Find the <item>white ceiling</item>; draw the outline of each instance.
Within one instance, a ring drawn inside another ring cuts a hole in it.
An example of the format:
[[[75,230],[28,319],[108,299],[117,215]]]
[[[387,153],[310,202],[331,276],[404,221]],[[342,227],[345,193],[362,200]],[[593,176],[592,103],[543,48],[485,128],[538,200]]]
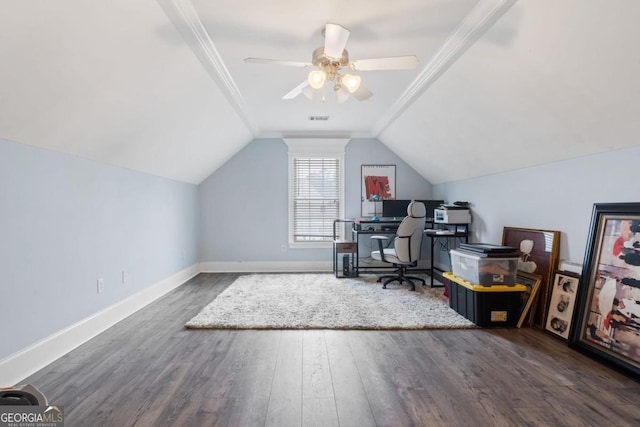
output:
[[[204,0],[34,0],[26,1],[0,0],[0,137],[187,182],[199,183],[254,138],[303,136],[308,137],[376,137],[434,184],[639,145],[640,85],[639,31],[640,2],[633,0],[381,0],[270,1],[238,0],[231,2]],[[310,62],[312,50],[323,45],[322,29],[327,22],[338,23],[352,30],[347,46],[351,59],[415,54],[421,63],[415,71],[361,71],[363,82],[375,95],[368,100],[337,104],[329,89],[325,102],[300,97],[286,101],[279,98],[304,80],[309,69],[245,63],[242,58],[255,57]],[[309,115],[329,115],[327,122],[309,121]]]

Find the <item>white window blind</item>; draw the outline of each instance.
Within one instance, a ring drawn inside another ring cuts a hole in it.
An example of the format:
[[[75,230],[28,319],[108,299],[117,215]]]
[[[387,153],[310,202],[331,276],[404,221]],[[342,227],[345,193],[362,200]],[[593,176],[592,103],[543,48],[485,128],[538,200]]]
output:
[[[330,242],[333,238],[333,221],[340,217],[340,200],[341,186],[340,159],[335,157],[293,157],[293,192],[292,196],[293,208],[293,243],[314,242]]]
[[[289,171],[288,224],[289,222],[288,239],[289,247],[296,248],[331,248],[333,236],[333,221],[344,216],[344,162],[345,148],[350,139],[330,138],[283,138],[288,147]]]

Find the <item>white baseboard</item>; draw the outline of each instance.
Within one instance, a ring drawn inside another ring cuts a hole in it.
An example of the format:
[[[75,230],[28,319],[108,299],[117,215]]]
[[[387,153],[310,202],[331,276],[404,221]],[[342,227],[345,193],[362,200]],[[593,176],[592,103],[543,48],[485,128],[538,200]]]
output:
[[[0,361],[0,377],[2,381],[0,387],[13,385],[26,378],[75,348],[89,340],[130,315],[184,283],[199,273],[199,264],[196,263],[125,299],[37,342],[5,358]]]
[[[279,272],[333,272],[333,266],[332,261],[323,261],[319,262],[305,261],[298,261],[296,262],[204,262],[200,263],[200,271],[208,273],[236,272],[241,273],[264,273],[268,272],[272,273]]]
[[[332,272],[333,268],[332,261],[313,262],[309,261],[299,261],[295,262],[205,262],[193,265],[172,275],[133,295],[37,342],[19,351],[0,360],[0,387],[11,386],[16,384],[117,323],[132,314],[189,280],[201,272],[210,273],[235,272],[244,273],[307,272]]]
[[[322,261],[318,262],[308,261],[297,261],[295,262],[204,262],[200,263],[200,271],[204,273],[266,273],[289,272],[333,272],[333,265],[332,261]],[[371,261],[363,267],[389,267],[389,264],[384,263],[377,261]],[[430,267],[430,260],[420,260],[417,267],[421,269],[426,269]]]

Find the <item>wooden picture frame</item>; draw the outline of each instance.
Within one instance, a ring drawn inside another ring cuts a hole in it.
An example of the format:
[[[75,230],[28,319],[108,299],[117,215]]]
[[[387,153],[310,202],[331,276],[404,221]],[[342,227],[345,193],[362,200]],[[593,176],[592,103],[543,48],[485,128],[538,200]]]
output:
[[[382,200],[392,200],[396,199],[396,165],[361,165],[361,217],[370,217],[381,216],[382,212]]]
[[[541,275],[519,271],[518,270],[516,283],[527,286],[527,291],[522,293],[520,316],[516,326],[520,329],[526,320],[528,325],[531,325],[533,320],[533,314],[535,311],[536,304],[538,299],[539,291],[542,281]]]
[[[545,324],[545,331],[557,336],[568,342],[579,284],[580,275],[564,271],[557,271],[554,276],[554,280],[550,292],[549,307]]]
[[[597,203],[593,206],[589,237],[578,292],[569,343],[570,347],[626,373],[630,377],[640,381],[640,203]]]
[[[553,273],[557,268],[560,242],[560,231],[509,227],[503,227],[502,245],[518,248],[519,253],[518,270],[529,273],[539,274],[542,279],[538,300],[540,303],[536,305],[533,315],[533,325],[543,328],[546,315],[549,292],[549,285],[552,281]]]

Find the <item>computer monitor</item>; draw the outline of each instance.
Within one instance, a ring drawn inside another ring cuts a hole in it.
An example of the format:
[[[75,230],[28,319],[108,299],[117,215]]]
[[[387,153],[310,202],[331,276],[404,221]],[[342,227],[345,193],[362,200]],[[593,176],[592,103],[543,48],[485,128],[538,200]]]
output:
[[[426,216],[427,220],[433,220],[434,216],[434,209],[436,209],[442,205],[443,203],[444,205],[444,200],[418,200],[423,203],[425,203],[424,204],[426,208]]]
[[[382,216],[388,218],[404,218],[407,214],[407,207],[412,200],[383,200],[382,211]],[[427,220],[433,220],[434,216],[434,209],[440,207],[444,202],[444,200],[415,200],[424,203],[426,210],[426,216]]]
[[[404,218],[407,214],[407,208],[411,200],[383,200],[382,209],[382,216],[388,218]]]

